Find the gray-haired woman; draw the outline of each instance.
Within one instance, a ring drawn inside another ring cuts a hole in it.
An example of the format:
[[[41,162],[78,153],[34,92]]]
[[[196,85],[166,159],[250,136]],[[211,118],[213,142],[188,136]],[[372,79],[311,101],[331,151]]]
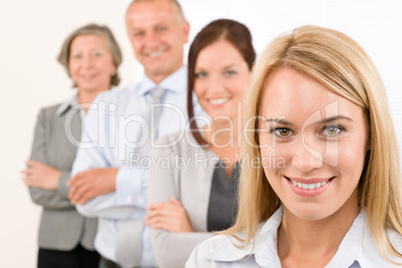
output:
[[[74,161],[81,132],[81,123],[87,109],[98,93],[120,84],[117,69],[122,60],[121,51],[109,27],[90,24],[78,29],[68,36],[62,47],[58,60],[64,67],[73,81],[73,87],[77,88],[77,93],[70,99],[60,104],[42,109],[39,114],[35,130],[31,156],[27,164],[27,169],[23,171],[25,184],[29,187],[30,194],[33,202],[43,207],[39,231],[39,237],[38,268],[69,267],[98,267],[99,255],[94,248],[94,239],[97,227],[97,219],[88,219],[79,214],[69,200],[69,194],[70,188],[66,184],[70,177],[71,168]]]

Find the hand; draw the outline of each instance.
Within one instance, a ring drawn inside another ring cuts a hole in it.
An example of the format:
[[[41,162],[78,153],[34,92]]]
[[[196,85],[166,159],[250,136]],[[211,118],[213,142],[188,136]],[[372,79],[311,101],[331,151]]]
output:
[[[26,162],[28,169],[21,171],[26,176],[23,178],[24,182],[27,186],[39,188],[47,190],[56,190],[58,185],[59,178],[61,174],[61,171],[50,166],[41,163],[41,162],[31,160]]]
[[[193,232],[193,230],[187,216],[187,214],[181,203],[173,197],[170,198],[170,203],[166,202],[161,202],[152,204],[147,207],[148,213],[145,218],[147,227],[148,226],[155,229],[163,229],[170,232]]]
[[[114,192],[116,188],[115,185],[118,168],[104,168],[102,169],[93,169],[76,174],[76,175],[67,182],[67,185],[72,187],[71,188],[69,193],[69,197],[72,204],[84,204],[91,199],[98,196]]]

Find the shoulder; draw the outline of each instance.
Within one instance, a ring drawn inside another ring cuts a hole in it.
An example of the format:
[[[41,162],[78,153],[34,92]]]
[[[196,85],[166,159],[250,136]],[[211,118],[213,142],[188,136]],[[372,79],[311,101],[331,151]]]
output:
[[[400,267],[392,264],[388,259],[388,258],[394,262],[402,263],[402,258],[396,256],[392,254],[386,253],[386,257],[382,254],[378,247],[374,238],[370,230],[366,218],[365,221],[361,246],[361,250],[358,259],[359,262],[362,267]],[[388,229],[387,234],[388,234],[388,238],[395,250],[402,254],[402,236],[393,230]],[[375,264],[377,266],[371,266]]]
[[[186,129],[169,134],[161,137],[157,139],[156,144],[159,146],[153,150],[155,150],[167,148],[173,151],[180,153],[180,155],[192,155],[197,152],[205,154],[211,154],[211,151],[198,144],[194,138],[190,130]]]
[[[132,85],[120,88],[112,89],[98,93],[96,97],[91,104],[90,108],[87,113],[85,117],[85,124],[90,124],[86,122],[91,122],[91,124],[97,124],[101,122],[103,123],[109,119],[108,115],[110,114],[127,116],[133,114],[135,110],[139,109],[137,104],[138,98],[135,97],[137,89],[136,85]]]
[[[388,236],[389,240],[393,247],[398,253],[402,254],[402,235],[391,229],[389,229],[387,233],[388,233]],[[402,262],[402,258],[399,258],[398,260],[401,264]]]
[[[179,145],[183,144],[183,136],[186,135],[187,130],[180,130],[182,131],[177,131],[167,135],[165,135],[157,139],[157,143],[162,145],[171,146],[181,146]]]
[[[42,119],[46,119],[48,120],[52,118],[56,118],[56,113],[59,108],[62,104],[63,103],[59,103],[57,104],[41,108],[39,112],[39,113],[38,117]]]
[[[244,244],[245,234],[241,231],[232,236],[226,235],[218,235],[205,241],[197,246],[194,250],[189,260],[187,267],[227,267],[225,266],[220,266],[224,263],[231,267],[280,267],[280,261],[277,252],[276,242],[277,240],[277,229],[281,221],[283,211],[283,207],[281,207],[265,222],[258,223],[255,240],[251,240],[248,244]]]
[[[59,103],[49,106],[41,108],[41,112],[48,113],[56,113],[57,109],[64,103]]]
[[[231,241],[231,237],[224,235],[216,235],[204,241],[199,244],[194,248],[186,265],[186,267],[211,267],[211,264],[217,259],[211,259],[210,257],[211,253],[213,257],[218,256],[219,261],[219,255],[222,254],[222,257],[226,256],[227,248]],[[222,253],[223,250],[223,255]]]
[[[196,246],[186,264],[186,267],[255,267],[259,267],[255,260],[252,250],[251,245],[249,245],[244,248],[240,248],[241,242],[232,236],[224,235],[217,235],[204,241]]]
[[[125,87],[116,88],[101,92],[98,94],[94,102],[101,101],[101,100],[106,101],[127,101],[127,97],[131,95],[136,93],[137,89],[137,85],[133,84]]]

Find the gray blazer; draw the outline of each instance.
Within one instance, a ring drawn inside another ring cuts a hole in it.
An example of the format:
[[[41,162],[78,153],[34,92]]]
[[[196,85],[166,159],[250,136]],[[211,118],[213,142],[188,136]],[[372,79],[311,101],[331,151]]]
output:
[[[195,246],[201,242],[213,236],[212,232],[207,232],[207,217],[210,193],[215,164],[219,161],[219,157],[209,150],[202,149],[195,141],[190,132],[186,131],[183,138],[176,144],[173,143],[179,135],[178,133],[173,134],[163,137],[156,142],[158,144],[167,144],[172,143],[168,148],[159,149],[155,148],[151,149],[151,157],[155,161],[156,165],[151,166],[148,171],[148,183],[147,196],[149,204],[160,202],[169,202],[170,197],[174,197],[181,202],[188,215],[189,220],[194,231],[193,233],[174,233],[159,229],[149,229],[151,242],[158,265],[162,268],[167,267],[184,267],[186,262]]]
[[[35,129],[33,145],[30,159],[49,165],[62,171],[58,184],[57,190],[46,190],[29,186],[29,191],[33,202],[43,207],[40,223],[38,241],[40,248],[66,251],[74,248],[80,243],[85,249],[94,250],[94,239],[97,228],[97,218],[92,219],[86,218],[79,214],[68,198],[69,188],[66,184],[70,177],[70,174],[77,150],[77,146],[72,144],[67,138],[64,125],[67,114],[72,109],[71,105],[67,105],[64,111],[59,109],[60,105],[42,109],[39,114],[37,123]],[[71,130],[73,135],[79,142],[81,133],[81,119],[77,110],[71,121]]]

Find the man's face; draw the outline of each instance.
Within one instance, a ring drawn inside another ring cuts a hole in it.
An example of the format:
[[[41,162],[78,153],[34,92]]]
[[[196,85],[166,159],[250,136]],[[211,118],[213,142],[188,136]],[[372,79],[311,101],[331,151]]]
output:
[[[147,1],[135,3],[128,9],[126,20],[126,24],[130,40],[137,59],[144,66],[145,72],[154,82],[158,83],[177,70],[183,65],[183,45],[188,41],[189,26],[187,22],[181,21],[176,8],[173,3],[167,0],[157,0],[153,1]]]

